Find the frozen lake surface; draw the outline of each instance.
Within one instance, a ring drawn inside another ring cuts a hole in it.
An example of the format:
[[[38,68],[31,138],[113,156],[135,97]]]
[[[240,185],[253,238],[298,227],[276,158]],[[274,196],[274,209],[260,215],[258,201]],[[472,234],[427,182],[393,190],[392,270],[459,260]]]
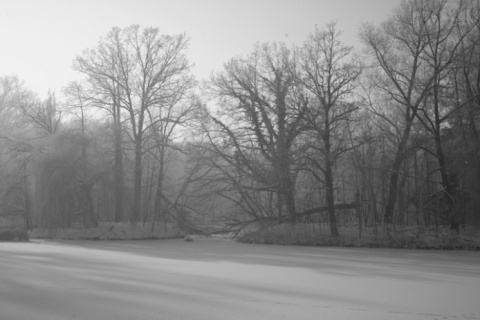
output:
[[[220,239],[200,239],[193,242],[178,240],[132,241],[38,241],[30,243],[0,243],[0,320],[50,320],[83,319],[87,320],[134,319],[209,319],[369,319],[480,319],[480,252],[372,249],[276,246],[242,244]]]

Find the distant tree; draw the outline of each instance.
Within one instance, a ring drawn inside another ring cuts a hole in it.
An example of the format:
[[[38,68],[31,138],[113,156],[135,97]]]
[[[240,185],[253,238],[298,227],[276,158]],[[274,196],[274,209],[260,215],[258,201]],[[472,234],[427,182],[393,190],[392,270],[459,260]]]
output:
[[[40,135],[52,135],[56,133],[59,128],[61,121],[61,112],[58,108],[57,101],[54,92],[49,92],[47,99],[43,101],[39,100],[34,100],[29,103],[25,103],[20,106],[21,109],[25,118],[25,123],[34,127]]]
[[[21,114],[21,108],[24,103],[32,101],[34,97],[33,93],[26,89],[22,81],[16,76],[0,76],[0,115],[3,122],[5,122],[4,125],[15,122]]]
[[[66,101],[63,107],[64,112],[70,116],[70,120],[64,134],[65,135],[63,143],[80,147],[79,159],[69,165],[73,166],[74,178],[76,185],[78,203],[83,217],[82,226],[91,226],[97,224],[98,214],[95,210],[93,189],[97,185],[99,178],[105,176],[105,169],[103,165],[98,165],[99,153],[95,148],[101,141],[100,137],[106,135],[103,126],[100,131],[97,127],[89,125],[98,122],[91,115],[91,109],[96,105],[87,94],[82,86],[76,82],[71,82],[64,90]],[[116,222],[121,220],[122,206],[115,206],[115,218]],[[122,192],[114,197],[121,196]],[[122,198],[120,204],[124,203]],[[101,158],[106,158],[104,154]],[[122,188],[124,184],[120,182]]]
[[[82,157],[82,174],[83,178],[86,178],[88,173],[87,163],[88,161],[87,155],[89,140],[87,137],[87,128],[88,124],[87,122],[88,116],[87,116],[90,105],[88,97],[86,96],[82,87],[79,83],[74,82],[67,86],[64,90],[67,100],[65,107],[69,114],[73,115],[78,121],[80,125],[80,130]]]
[[[1,76],[0,79],[0,216],[8,216],[23,219],[25,228],[29,230],[32,226],[31,222],[32,218],[32,197],[30,187],[31,163],[36,154],[37,144],[32,138],[32,132],[31,128],[27,128],[25,124],[24,114],[22,110],[31,104],[36,103],[35,96],[32,92],[25,88],[23,83],[17,76]]]

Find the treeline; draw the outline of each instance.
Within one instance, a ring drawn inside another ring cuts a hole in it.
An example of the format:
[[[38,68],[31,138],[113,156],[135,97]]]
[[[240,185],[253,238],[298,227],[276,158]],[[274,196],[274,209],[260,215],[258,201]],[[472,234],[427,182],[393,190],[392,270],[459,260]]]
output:
[[[332,236],[339,236],[339,224],[353,223],[359,226],[447,226],[458,231],[464,225],[480,225],[480,145],[478,120],[480,113],[480,1],[411,0],[402,2],[382,25],[364,24],[358,32],[364,48],[357,52],[344,42],[334,23],[315,29],[302,45],[289,47],[283,43],[256,44],[251,55],[230,59],[222,70],[201,84],[193,78],[187,57],[188,41],[187,35],[163,36],[157,29],[134,26],[124,29],[115,28],[95,46],[82,52],[74,61],[74,69],[83,75],[83,80],[69,85],[62,93],[65,99],[58,103],[53,93],[42,102],[15,77],[2,77],[0,87],[1,155],[0,215],[22,216],[27,228],[46,227],[94,226],[100,221],[124,221],[149,223],[170,222],[199,231],[209,225],[237,230],[251,223],[266,225],[274,223],[328,222]]]

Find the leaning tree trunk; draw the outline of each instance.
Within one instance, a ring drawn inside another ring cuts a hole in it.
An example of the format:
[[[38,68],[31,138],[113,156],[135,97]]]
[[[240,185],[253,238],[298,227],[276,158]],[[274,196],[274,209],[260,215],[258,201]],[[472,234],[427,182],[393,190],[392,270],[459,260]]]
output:
[[[401,166],[403,161],[405,157],[406,148],[414,118],[416,118],[410,114],[410,112],[407,112],[406,119],[406,126],[396,152],[394,161],[392,165],[389,177],[389,184],[387,200],[386,209],[385,207],[384,223],[391,224],[393,220],[394,211],[397,200],[398,183]]]

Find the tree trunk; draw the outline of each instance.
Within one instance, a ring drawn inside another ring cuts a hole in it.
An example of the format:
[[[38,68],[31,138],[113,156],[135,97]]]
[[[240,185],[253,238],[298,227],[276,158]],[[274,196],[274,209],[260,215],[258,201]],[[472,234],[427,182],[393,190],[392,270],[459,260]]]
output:
[[[29,193],[28,188],[28,178],[26,170],[27,165],[25,162],[25,153],[24,155],[24,166],[23,170],[24,182],[25,212],[25,219],[24,223],[26,231],[27,230],[31,230],[32,226],[31,225],[31,210]]]
[[[399,144],[391,170],[389,177],[389,184],[387,200],[386,209],[385,207],[384,223],[388,224],[392,223],[394,211],[397,200],[398,182],[401,165],[404,159],[405,155],[406,148],[414,118],[407,110],[406,121],[406,126]]]
[[[325,171],[325,178],[326,190],[325,197],[328,210],[329,221],[331,234],[334,237],[338,237],[339,235],[336,218],[334,190],[333,177],[332,165],[329,158],[329,155],[327,155],[325,165],[326,166]]]
[[[439,88],[440,84],[438,79],[436,79],[434,90],[433,92],[435,121],[434,136],[435,143],[439,169],[442,181],[442,185],[444,192],[444,196],[446,204],[447,218],[450,224],[450,229],[458,231],[460,224],[455,213],[454,206],[454,200],[453,196],[454,191],[451,183],[448,176],[442,144],[440,129],[441,131],[441,124],[439,106]],[[438,71],[436,74],[438,75]]]
[[[280,156],[279,163],[279,180],[280,185],[278,193],[283,197],[285,204],[287,210],[290,217],[290,223],[295,224],[297,221],[295,201],[295,197],[294,184],[290,175],[290,170],[288,162],[288,153],[285,148],[282,153],[283,156]]]
[[[95,216],[95,212],[93,202],[92,195],[91,197],[92,183],[85,183],[80,186],[80,206],[82,209],[84,215],[83,219],[83,223],[84,227],[89,227],[96,226],[98,222]]]
[[[401,157],[397,152],[389,177],[389,185],[387,198],[387,202],[385,210],[384,223],[389,224],[393,223],[393,217],[395,206],[397,199],[397,189],[399,176],[399,172],[401,164]]]
[[[287,210],[290,216],[290,222],[294,225],[297,221],[297,217],[295,203],[295,199],[293,187],[293,182],[289,179],[288,179],[286,188],[284,196],[285,196],[285,202]]]
[[[278,159],[277,157],[280,181],[280,193],[284,196],[286,208],[290,217],[290,222],[294,225],[297,221],[295,202],[295,196],[294,183],[292,180],[290,169],[290,160],[289,147],[286,141],[286,133],[287,129],[286,118],[286,111],[285,98],[282,93],[277,93],[281,98],[278,99],[278,142],[277,140]]]
[[[140,135],[135,142],[135,149],[134,172],[134,189],[132,209],[131,220],[132,223],[135,223],[139,221],[140,215],[142,186],[142,140]]]
[[[165,149],[166,148],[163,147],[159,148],[160,154],[161,152],[159,161],[160,160],[158,176],[157,184],[157,188],[155,197],[154,208],[154,213],[152,226],[152,230],[153,230],[155,222],[160,218],[165,218],[162,213],[162,208],[163,204],[162,201],[163,191],[164,171],[165,153]]]
[[[331,146],[331,133],[332,135],[330,124],[330,109],[331,104],[329,103],[325,108],[325,115],[324,122],[325,130],[322,138],[324,143],[325,153],[325,167],[324,172],[326,192],[325,194],[325,198],[328,209],[329,221],[331,234],[334,238],[339,236],[336,219],[335,204],[334,184],[333,179],[333,166]]]
[[[115,190],[114,188],[115,196],[115,222],[119,222],[123,220],[124,201],[123,174],[123,167],[122,144],[122,132],[120,114],[120,106],[114,103],[114,140],[114,176]]]
[[[435,137],[436,149],[440,173],[442,181],[442,185],[444,192],[444,196],[446,204],[447,216],[448,221],[452,230],[456,230],[458,231],[460,224],[454,210],[454,191],[450,180],[448,176],[443,149],[441,144],[441,140],[439,132],[435,132]]]

